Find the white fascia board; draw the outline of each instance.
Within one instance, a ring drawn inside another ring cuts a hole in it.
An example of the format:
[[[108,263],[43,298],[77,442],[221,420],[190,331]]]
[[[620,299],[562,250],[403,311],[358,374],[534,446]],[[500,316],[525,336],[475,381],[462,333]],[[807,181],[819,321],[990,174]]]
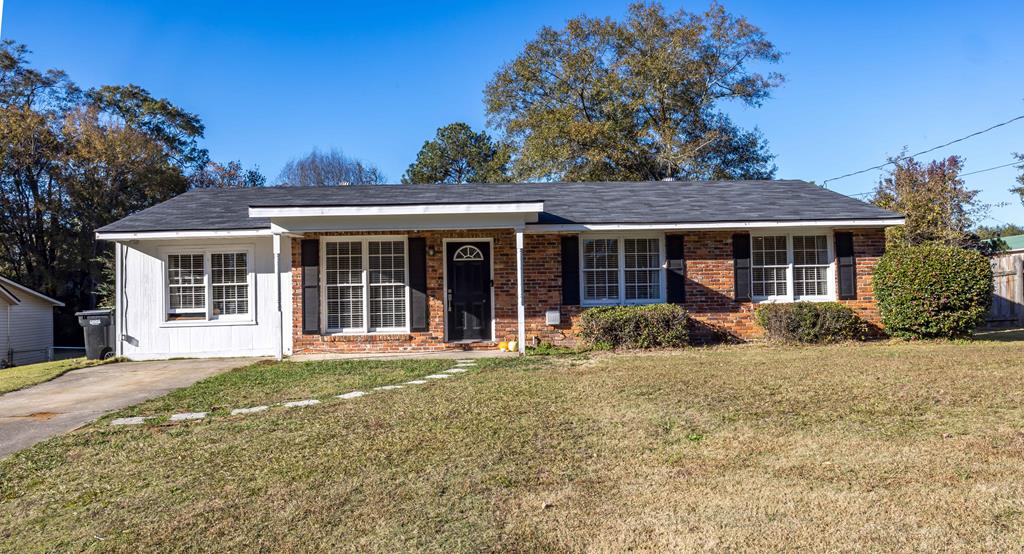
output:
[[[105,233],[97,232],[95,237],[99,240],[115,241],[138,240],[194,239],[209,238],[227,238],[272,236],[272,229],[253,229],[251,230],[216,230],[182,231],[133,232],[111,232]]]
[[[62,307],[66,305],[64,303],[15,282],[3,277],[0,277],[0,281],[6,286],[10,286],[18,291],[34,296],[55,305],[55,306]]]
[[[444,204],[402,205],[378,206],[341,206],[279,207],[249,207],[249,217],[272,218],[341,216],[426,215],[494,214],[523,213],[535,213],[542,212],[544,208],[543,202],[508,203]]]
[[[0,299],[5,300],[8,304],[13,305],[18,305],[22,302],[11,293],[1,286],[0,287]]]
[[[495,229],[523,227],[526,223],[537,221],[537,214],[466,214],[458,216],[432,214],[428,215],[391,216],[305,217],[283,218],[273,219],[271,225],[275,232],[296,234],[368,231],[421,231],[444,230]]]
[[[737,222],[692,223],[672,224],[541,224],[527,225],[526,232],[533,233],[600,231],[666,230],[740,229],[759,229],[813,227],[832,227],[836,228],[863,227],[880,227],[902,225],[906,222],[904,218],[894,219],[830,220],[785,221]]]

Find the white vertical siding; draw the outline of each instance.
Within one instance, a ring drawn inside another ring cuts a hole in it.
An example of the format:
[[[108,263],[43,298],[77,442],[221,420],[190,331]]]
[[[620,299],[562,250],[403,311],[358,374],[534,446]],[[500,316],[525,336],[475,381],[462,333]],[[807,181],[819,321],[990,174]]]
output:
[[[4,299],[0,297],[0,360],[7,361],[9,348],[8,321],[11,314],[10,304]]]
[[[15,365],[23,365],[47,361],[49,349],[53,346],[53,304],[28,294],[23,293],[18,295],[21,303],[14,306],[0,300],[0,345],[2,349],[0,357],[6,359],[10,350],[14,350],[13,360]]]
[[[135,360],[186,357],[274,356],[278,341],[278,330],[272,237],[251,237],[232,239],[182,239],[171,241],[141,241],[121,246],[127,252],[123,259],[122,285],[125,291],[118,314],[121,319],[119,327],[125,338],[122,344],[123,355]],[[249,269],[254,272],[254,322],[236,323],[209,322],[167,323],[164,304],[165,270],[162,255],[169,249],[219,247],[224,246],[251,247],[253,254]],[[282,273],[290,272],[290,257],[286,258],[282,252]],[[290,332],[290,309],[284,324]],[[290,279],[285,294],[290,298]]]

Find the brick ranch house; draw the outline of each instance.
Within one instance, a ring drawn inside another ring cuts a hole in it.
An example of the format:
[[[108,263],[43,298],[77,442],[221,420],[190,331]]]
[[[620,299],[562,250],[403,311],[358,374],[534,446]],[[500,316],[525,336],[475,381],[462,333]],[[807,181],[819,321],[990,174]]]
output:
[[[134,360],[188,356],[278,356],[316,352],[402,352],[495,348],[498,341],[517,337],[521,348],[538,340],[571,345],[579,313],[590,306],[671,302],[682,304],[702,328],[747,339],[759,335],[752,314],[756,303],[836,300],[850,306],[875,325],[879,318],[872,290],[872,271],[884,247],[884,227],[903,224],[902,216],[802,181],[764,181],[347,186],[326,188],[277,187],[189,192],[100,229],[96,237],[116,243],[116,353]]]

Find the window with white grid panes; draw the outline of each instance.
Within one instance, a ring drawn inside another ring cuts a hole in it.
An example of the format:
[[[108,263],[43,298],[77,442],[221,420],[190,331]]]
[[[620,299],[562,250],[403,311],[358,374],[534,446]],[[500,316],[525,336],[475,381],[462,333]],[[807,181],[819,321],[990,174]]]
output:
[[[323,250],[325,299],[324,304],[326,331],[336,333],[361,333],[398,331],[407,330],[409,318],[406,239],[388,238],[346,238],[336,240],[326,239]]]

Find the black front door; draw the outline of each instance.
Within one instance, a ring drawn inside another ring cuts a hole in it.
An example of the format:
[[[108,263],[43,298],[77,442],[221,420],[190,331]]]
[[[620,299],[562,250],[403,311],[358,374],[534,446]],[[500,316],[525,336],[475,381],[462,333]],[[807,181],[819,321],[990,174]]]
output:
[[[491,340],[491,301],[490,246],[488,242],[449,242],[446,247],[447,281],[447,315],[448,339],[452,341],[469,340]]]

